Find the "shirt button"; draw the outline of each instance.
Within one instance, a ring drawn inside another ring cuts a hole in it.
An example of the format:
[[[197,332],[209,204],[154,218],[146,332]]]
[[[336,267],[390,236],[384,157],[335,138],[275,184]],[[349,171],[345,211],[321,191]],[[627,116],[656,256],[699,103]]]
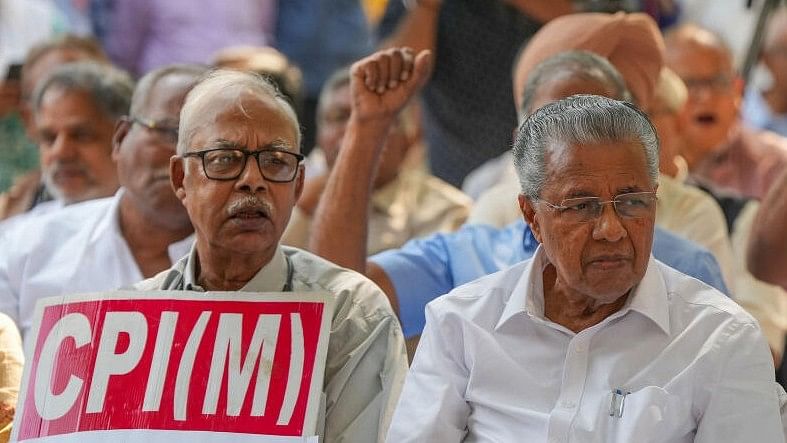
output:
[[[586,351],[586,347],[583,343],[579,343],[575,345],[575,351],[579,353],[582,353]]]
[[[572,409],[576,407],[576,405],[574,402],[570,401],[564,401],[563,403],[563,407],[567,409]]]

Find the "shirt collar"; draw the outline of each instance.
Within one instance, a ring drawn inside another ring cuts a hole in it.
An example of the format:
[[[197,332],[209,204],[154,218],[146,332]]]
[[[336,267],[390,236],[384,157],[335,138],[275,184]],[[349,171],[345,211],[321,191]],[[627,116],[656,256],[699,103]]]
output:
[[[508,300],[505,306],[502,314],[495,328],[496,330],[501,327],[517,314],[524,312],[536,317],[543,317],[544,313],[543,298],[543,271],[547,263],[541,246],[539,244],[532,258],[524,269],[522,275],[516,283]]]
[[[120,188],[111,199],[109,207],[99,220],[89,239],[89,243],[95,243],[110,233],[125,242],[124,238],[121,231],[119,214],[120,202],[124,193],[124,188]],[[172,243],[168,247],[168,254],[172,263],[176,262],[190,251],[194,238],[194,233],[183,239]]]
[[[517,314],[524,312],[533,317],[544,319],[544,301],[543,272],[548,263],[542,247],[539,246],[530,262],[513,288],[512,293],[495,328],[497,330]],[[637,312],[654,322],[665,334],[670,334],[668,296],[664,282],[655,260],[651,255],[645,275],[634,290],[633,296],[629,297],[625,305],[617,315],[623,315],[630,311]]]
[[[193,233],[183,239],[170,244],[168,247],[168,254],[170,259],[173,264],[189,253],[194,242],[195,236]]]
[[[261,268],[240,290],[243,292],[281,292],[287,283],[288,273],[288,267],[287,260],[279,244],[270,262]],[[183,290],[206,291],[198,283],[196,270],[198,262],[198,255],[195,241],[190,252],[183,274]]]
[[[119,209],[120,201],[124,192],[123,188],[120,188],[112,198],[108,209],[101,217],[91,235],[89,239],[89,243],[95,243],[109,233],[122,238],[120,226]]]
[[[657,262],[651,255],[645,275],[635,289],[633,296],[628,299],[626,304],[621,311],[622,314],[629,310],[637,312],[654,322],[665,334],[670,334],[669,303],[667,290]]]

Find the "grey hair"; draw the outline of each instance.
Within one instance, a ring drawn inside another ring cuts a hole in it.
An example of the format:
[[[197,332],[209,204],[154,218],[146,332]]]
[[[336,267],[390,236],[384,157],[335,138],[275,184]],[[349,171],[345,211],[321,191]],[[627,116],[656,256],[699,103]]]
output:
[[[149,100],[151,91],[160,79],[170,76],[181,76],[194,79],[195,82],[206,74],[209,69],[207,66],[194,64],[173,64],[152,70],[146,74],[138,81],[130,103],[129,115],[134,116],[138,116],[147,105]]]
[[[123,71],[108,64],[91,61],[82,61],[63,65],[56,69],[37,86],[33,95],[33,109],[36,114],[40,110],[44,94],[51,89],[57,89],[68,92],[77,91],[86,93],[90,96],[101,111],[113,120],[117,120],[128,113],[134,88],[134,83],[129,75]]]
[[[614,99],[635,103],[633,97],[626,86],[624,79],[618,71],[609,61],[594,53],[580,50],[573,50],[559,53],[538,64],[529,76],[522,94],[519,119],[520,123],[534,111],[533,104],[536,93],[543,85],[560,78],[573,77],[597,82],[610,90]]]
[[[178,155],[185,153],[197,129],[194,125],[198,114],[210,106],[213,99],[218,95],[226,91],[235,91],[237,106],[245,113],[241,100],[243,93],[249,93],[255,96],[273,99],[279,104],[286,115],[291,119],[297,135],[296,145],[300,148],[301,138],[300,124],[294,109],[287,97],[282,94],[274,83],[266,77],[252,72],[222,69],[218,69],[209,73],[187,94],[185,102],[181,110],[177,151]]]
[[[326,102],[329,96],[342,87],[350,85],[351,79],[350,67],[346,66],[335,70],[325,82],[321,89],[318,101],[318,106],[317,110],[318,114],[322,112]]]
[[[576,95],[547,105],[534,112],[520,127],[513,145],[514,162],[519,178],[522,194],[533,200],[538,199],[547,178],[545,154],[551,149],[560,146],[597,143],[609,141],[631,141],[640,143],[644,150],[649,178],[652,185],[656,184],[658,179],[659,141],[655,128],[645,114],[630,103],[593,95]]]

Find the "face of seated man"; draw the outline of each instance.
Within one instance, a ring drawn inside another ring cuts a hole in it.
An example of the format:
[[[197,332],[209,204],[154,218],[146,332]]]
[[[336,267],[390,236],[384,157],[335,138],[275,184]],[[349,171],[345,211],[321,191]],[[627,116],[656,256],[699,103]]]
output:
[[[251,278],[273,255],[296,201],[300,195],[303,183],[303,167],[299,165],[293,181],[281,183],[272,182],[263,177],[254,157],[247,158],[246,165],[237,178],[229,180],[216,180],[207,177],[200,157],[173,158],[171,167],[173,184],[176,194],[186,208],[195,230],[200,263],[226,259],[239,260]],[[257,151],[274,147],[299,154],[297,126],[293,117],[288,116],[281,103],[270,97],[263,97],[231,88],[212,97],[210,104],[200,107],[189,127],[194,128],[184,153],[222,147]],[[245,281],[239,281],[237,287],[224,289],[239,289]]]
[[[686,140],[686,150],[683,154],[690,166],[694,165],[706,156],[719,148],[728,138],[730,130],[737,119],[742,92],[742,83],[736,78],[730,53],[718,42],[716,37],[707,31],[687,25],[671,34],[667,41],[666,63],[682,79],[688,89],[688,100],[680,116],[682,133]]]
[[[318,112],[317,143],[324,153],[328,167],[332,168],[339,154],[342,141],[349,120],[351,109],[351,99],[350,84],[346,83],[337,87],[321,97],[321,101]],[[409,110],[405,109],[402,113],[393,123],[388,133],[375,176],[374,188],[377,189],[392,181],[397,177],[408,152],[414,141],[406,129],[404,119]]]
[[[149,219],[175,227],[190,223],[186,211],[173,192],[170,181],[169,167],[170,159],[176,152],[177,133],[179,114],[186,95],[195,82],[195,77],[178,74],[170,74],[159,78],[149,91],[145,104],[138,109],[136,114],[121,123],[122,131],[116,135],[117,142],[113,156],[117,162],[119,179],[126,191],[126,195],[135,202],[135,206],[142,210]]]
[[[48,190],[57,198],[68,204],[112,195],[118,187],[116,168],[112,158],[112,140],[114,132],[115,121],[100,109],[88,93],[76,90],[66,90],[54,86],[45,92],[35,116],[35,121],[41,157],[41,164],[44,180]]]
[[[619,308],[629,291],[643,278],[650,255],[655,218],[655,203],[640,217],[621,216],[612,204],[604,205],[598,217],[579,221],[571,213],[572,209],[561,210],[548,206],[545,202],[561,205],[568,199],[583,197],[597,197],[604,201],[613,200],[616,196],[626,193],[655,191],[656,187],[650,182],[644,150],[638,141],[614,141],[554,147],[546,154],[547,175],[538,200],[530,201],[524,197],[520,198],[525,215],[551,264],[544,272],[544,290],[547,315],[561,315],[561,309],[550,310],[551,300],[568,309],[572,303],[586,307],[589,313],[599,310]]]

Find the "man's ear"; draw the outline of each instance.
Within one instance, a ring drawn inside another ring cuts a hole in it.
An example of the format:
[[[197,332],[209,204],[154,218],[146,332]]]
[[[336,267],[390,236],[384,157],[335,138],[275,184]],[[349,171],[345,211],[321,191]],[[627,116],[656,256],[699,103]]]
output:
[[[296,203],[300,198],[302,194],[304,189],[305,173],[305,166],[301,163],[298,168],[298,172],[296,175],[295,199]]]
[[[743,98],[745,86],[745,81],[741,76],[737,75],[733,79],[733,90],[736,98],[736,102],[739,106]]]
[[[170,158],[170,179],[172,188],[176,196],[183,202],[186,196],[183,184],[185,174],[184,167],[184,159],[176,155]]]
[[[123,119],[119,119],[116,123],[114,132],[112,140],[112,156],[113,160],[117,161],[121,145],[130,130],[131,126],[131,122],[127,120]]]
[[[525,221],[529,225],[534,236],[540,244],[542,241],[540,230],[540,224],[536,215],[534,204],[531,199],[523,194],[519,194],[518,198],[518,202]]]

